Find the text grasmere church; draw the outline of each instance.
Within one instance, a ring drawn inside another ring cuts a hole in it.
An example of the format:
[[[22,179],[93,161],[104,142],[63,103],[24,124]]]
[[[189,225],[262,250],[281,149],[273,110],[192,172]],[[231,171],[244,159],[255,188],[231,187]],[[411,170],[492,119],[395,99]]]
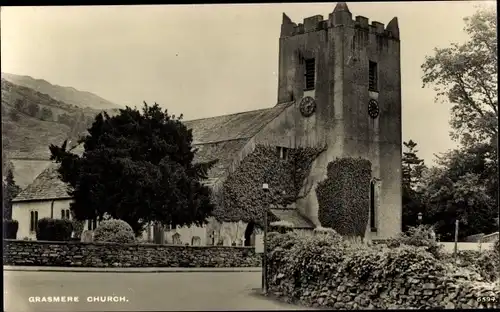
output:
[[[249,174],[255,189],[261,188],[261,182],[274,179],[269,176],[261,180],[252,175],[252,167],[244,162],[255,162],[257,150],[262,146],[276,151],[276,158],[285,160],[292,151],[301,148],[324,148],[313,160],[301,181],[295,182],[301,195],[285,206],[276,205],[270,210],[276,218],[304,229],[320,226],[316,186],[327,177],[327,165],[338,158],[353,157],[371,161],[371,182],[365,186],[370,198],[366,207],[370,215],[366,228],[365,237],[375,239],[388,238],[401,232],[401,154],[402,142],[401,119],[401,80],[399,28],[397,18],[393,18],[387,25],[359,16],[353,17],[345,3],[338,3],[326,20],[320,15],[309,17],[296,24],[284,13],[279,41],[279,78],[277,103],[270,108],[185,122],[193,131],[194,143],[198,149],[196,159],[203,161],[218,159],[218,163],[209,173],[208,183],[216,194],[224,193],[217,202],[220,218],[212,218],[205,227],[174,228],[165,230],[164,237],[166,243],[205,245],[214,244],[253,244],[252,218],[259,219],[261,211],[250,206],[258,198],[248,192],[250,207],[244,213],[232,206],[235,202],[228,199],[235,191],[223,191],[232,175],[243,176],[242,170]],[[45,217],[70,217],[67,211],[71,200],[55,173],[57,166],[53,165],[40,175],[14,199],[13,218],[19,221],[18,239],[34,237],[34,225],[37,219]],[[85,229],[93,229],[97,224],[89,221]],[[143,236],[151,236],[152,229],[148,229]],[[288,179],[282,184],[293,184]]]

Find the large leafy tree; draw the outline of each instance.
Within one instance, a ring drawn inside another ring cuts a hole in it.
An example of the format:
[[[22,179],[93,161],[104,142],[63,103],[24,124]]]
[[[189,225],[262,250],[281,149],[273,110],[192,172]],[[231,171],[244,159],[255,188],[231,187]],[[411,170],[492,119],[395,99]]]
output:
[[[10,162],[10,166],[7,168],[6,173],[5,181],[2,181],[3,190],[3,218],[11,220],[12,215],[12,200],[20,193],[21,189],[16,183],[14,179],[13,170],[13,166]]]
[[[81,220],[97,218],[102,219],[106,216],[126,221],[132,226],[136,234],[140,234],[147,223],[156,222],[163,224],[180,225],[203,224],[214,208],[210,200],[210,189],[201,183],[215,162],[193,164],[195,150],[192,145],[192,133],[181,121],[182,115],[178,118],[164,111],[156,104],[149,106],[145,103],[142,112],[128,107],[120,110],[118,115],[111,117],[105,112],[97,115],[86,136],[81,139],[85,150],[81,157],[66,150],[66,141],[61,147],[50,145],[51,158],[61,164],[59,172],[63,181],[67,182],[74,190],[70,193],[74,198],[71,208],[76,219]]]
[[[456,220],[460,220],[459,238],[480,233],[490,233],[496,230],[495,218],[498,214],[494,198],[492,198],[488,179],[482,178],[485,174],[480,168],[485,162],[479,158],[470,159],[470,153],[453,151],[440,158],[440,167],[435,167],[426,172],[422,194],[423,201],[426,209],[426,215],[436,226],[436,230],[444,240],[453,240]]]
[[[469,40],[462,44],[453,43],[450,47],[435,50],[434,55],[427,57],[422,67],[424,73],[423,78],[424,86],[433,85],[439,96],[452,104],[451,111],[452,117],[450,123],[453,130],[452,137],[466,146],[478,142],[489,142],[494,145],[498,136],[498,95],[497,76],[498,70],[496,25],[497,17],[495,9],[478,9],[475,14],[465,19],[466,25],[464,29],[469,36]]]
[[[418,150],[416,149],[417,145],[414,141],[403,142],[404,148],[402,159],[402,194],[403,216],[403,230],[406,231],[412,226],[416,226],[418,221],[418,213],[423,211],[423,205],[421,199],[421,194],[418,190],[422,182],[422,174],[426,168],[423,159],[421,159],[417,156]]]
[[[483,232],[487,233],[495,230],[494,219],[498,214],[498,141],[497,57],[496,12],[492,9],[480,8],[476,13],[465,19],[465,31],[469,36],[469,40],[461,44],[452,44],[449,48],[436,49],[434,55],[427,57],[422,67],[424,73],[423,80],[424,86],[433,85],[441,98],[451,104],[451,117],[450,124],[452,128],[451,137],[460,143],[460,147],[441,155],[438,159],[439,166],[429,171],[422,189],[423,199],[429,215],[437,226],[438,231],[444,238],[451,239],[456,218],[461,221],[459,236],[464,236]]]

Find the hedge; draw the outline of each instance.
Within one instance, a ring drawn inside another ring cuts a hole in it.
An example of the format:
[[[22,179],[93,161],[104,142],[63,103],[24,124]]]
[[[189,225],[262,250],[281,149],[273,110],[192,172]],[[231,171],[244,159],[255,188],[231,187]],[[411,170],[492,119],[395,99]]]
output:
[[[124,243],[131,243],[135,241],[135,237],[134,232],[131,226],[126,222],[122,220],[107,220],[101,222],[98,226],[94,232],[94,236],[93,238],[95,242],[101,242]]]
[[[36,236],[37,240],[52,241],[70,241],[73,229],[73,225],[71,220],[65,219],[61,219],[43,218],[38,221],[36,231]]]
[[[218,221],[235,222],[241,221],[246,222],[254,221],[258,224],[262,224],[263,209],[267,208],[271,205],[286,206],[296,201],[305,179],[309,174],[312,162],[325,149],[308,147],[289,149],[287,159],[281,159],[277,154],[276,147],[270,146],[257,145],[254,151],[244,158],[236,170],[228,175],[219,194],[215,195],[219,204],[213,212]],[[269,193],[263,194],[262,186],[266,182],[269,186]],[[290,183],[282,183],[286,180]],[[269,221],[277,221],[275,218]]]
[[[4,234],[6,239],[16,239],[17,237],[17,233],[19,225],[17,220],[5,220],[4,218],[3,222]]]
[[[485,250],[481,252],[470,250],[466,250],[458,251],[456,260],[453,254],[447,254],[444,258],[447,262],[452,263],[456,266],[470,270],[480,275],[485,281],[492,282],[500,278],[500,261],[498,255],[500,252],[494,245],[491,250]]]
[[[332,228],[342,235],[347,236],[355,236],[364,237],[369,218],[369,191],[371,176],[371,162],[367,160],[359,158],[339,158],[329,163],[327,169],[327,178],[316,186],[316,192],[319,206],[318,215],[319,220],[322,226]]]
[[[499,298],[500,290],[498,282],[492,283],[486,282],[474,272],[437,259],[423,247],[403,245],[391,248],[385,245],[352,245],[337,234],[319,235],[305,238],[294,233],[281,234],[273,233],[269,235],[269,289],[271,293],[290,302],[300,303],[308,306],[338,309],[415,309],[419,308],[428,309],[456,308],[500,307],[499,302],[480,301],[485,298]]]
[[[434,255],[433,256],[437,258],[441,258],[445,257],[445,253],[443,253],[443,246],[438,243],[433,235],[433,231],[432,227],[425,225],[421,225],[416,227],[409,227],[408,231],[400,234],[397,237],[387,240],[387,245],[390,247],[398,247],[404,245],[419,247],[423,247],[427,251]]]

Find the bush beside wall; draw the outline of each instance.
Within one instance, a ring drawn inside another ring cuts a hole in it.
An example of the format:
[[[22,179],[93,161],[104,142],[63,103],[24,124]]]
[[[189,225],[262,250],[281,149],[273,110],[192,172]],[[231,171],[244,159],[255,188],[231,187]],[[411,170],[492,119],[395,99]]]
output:
[[[253,247],[237,247],[215,246],[206,247],[142,244],[87,243],[77,242],[56,242],[34,241],[4,240],[4,265],[87,267],[257,267],[261,265],[260,254],[256,254]]]
[[[97,228],[94,233],[94,241],[97,242],[122,243],[128,244],[135,242],[135,235],[133,230],[131,226],[126,222],[122,220],[107,220],[101,222]]]
[[[8,239],[16,239],[17,237],[17,233],[19,225],[17,220],[3,220],[3,225],[5,238]]]
[[[308,237],[302,237],[294,233],[278,234],[273,232],[269,239],[270,254],[269,281],[269,288],[272,294],[279,296],[290,302],[299,303],[308,306],[338,309],[420,309],[500,307],[500,288],[498,282],[486,282],[475,272],[435,258],[425,247],[403,245],[391,248],[383,244],[371,245],[352,244],[342,238],[337,234],[326,234]],[[490,301],[495,297],[497,302]]]
[[[71,240],[71,235],[73,231],[73,222],[67,219],[61,219],[43,218],[38,221],[36,231],[37,240],[56,241],[67,241]]]

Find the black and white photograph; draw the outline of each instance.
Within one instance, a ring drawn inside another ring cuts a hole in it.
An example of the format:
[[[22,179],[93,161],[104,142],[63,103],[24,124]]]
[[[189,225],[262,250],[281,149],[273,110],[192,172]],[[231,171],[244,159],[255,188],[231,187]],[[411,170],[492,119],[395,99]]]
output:
[[[395,1],[391,2],[252,3],[125,5],[1,6],[1,58],[2,178],[4,312],[317,310],[458,309],[499,309],[500,301],[497,1]]]

